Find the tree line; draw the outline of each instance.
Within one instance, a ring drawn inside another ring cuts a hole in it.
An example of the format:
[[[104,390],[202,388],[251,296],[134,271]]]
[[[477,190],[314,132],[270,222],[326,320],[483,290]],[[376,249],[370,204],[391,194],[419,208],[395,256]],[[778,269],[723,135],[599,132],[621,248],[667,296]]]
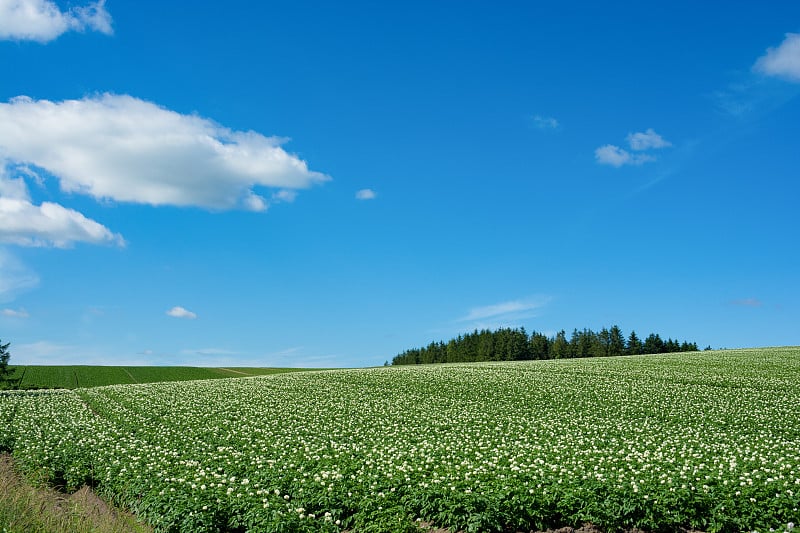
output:
[[[618,326],[614,326],[595,332],[590,329],[574,330],[568,340],[564,329],[550,337],[536,331],[528,335],[524,328],[503,328],[493,331],[485,329],[461,335],[448,341],[431,342],[427,347],[409,349],[393,357],[391,365],[398,365],[461,362],[533,360],[649,354],[698,351],[697,343],[670,339],[664,340],[658,333],[652,333],[643,340],[633,331],[626,338]]]

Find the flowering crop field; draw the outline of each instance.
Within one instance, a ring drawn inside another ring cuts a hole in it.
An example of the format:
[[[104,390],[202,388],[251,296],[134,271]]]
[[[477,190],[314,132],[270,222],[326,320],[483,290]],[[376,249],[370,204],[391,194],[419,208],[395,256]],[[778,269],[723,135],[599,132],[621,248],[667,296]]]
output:
[[[71,390],[6,392],[0,395],[0,444],[33,479],[62,485],[69,491],[89,482],[108,500],[130,509],[160,531],[411,531],[421,523],[457,531],[525,531],[590,523],[610,531],[634,528],[665,531],[686,527],[707,531],[790,531],[800,518],[800,347],[593,359],[404,367],[291,373],[249,378],[111,386]]]

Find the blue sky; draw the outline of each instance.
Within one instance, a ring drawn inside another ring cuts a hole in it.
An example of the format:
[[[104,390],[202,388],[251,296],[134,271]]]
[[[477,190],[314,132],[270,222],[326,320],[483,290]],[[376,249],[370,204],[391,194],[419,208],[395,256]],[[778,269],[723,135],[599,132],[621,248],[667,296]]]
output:
[[[378,365],[404,350],[478,328],[519,327],[544,332],[619,325],[625,334],[654,332],[719,348],[800,344],[800,208],[800,3],[652,3],[414,2],[164,2],[0,0],[0,259],[0,334],[17,364],[162,364],[344,367]]]

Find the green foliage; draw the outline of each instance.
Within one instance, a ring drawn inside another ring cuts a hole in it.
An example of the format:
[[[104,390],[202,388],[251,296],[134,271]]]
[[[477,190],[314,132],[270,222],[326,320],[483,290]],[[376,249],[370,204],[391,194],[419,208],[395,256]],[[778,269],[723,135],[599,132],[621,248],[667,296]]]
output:
[[[13,385],[12,375],[14,374],[14,369],[9,366],[10,356],[10,351],[8,350],[10,343],[3,344],[0,338],[0,389],[9,388]]]
[[[120,384],[145,383],[247,377],[297,371],[303,371],[308,369],[270,368],[212,368],[165,366],[112,366],[60,365],[44,366],[31,365],[24,367],[17,367],[14,383],[23,389],[71,389]]]
[[[641,357],[416,366],[283,374],[245,379],[121,385],[71,390],[11,391],[0,394],[0,439],[30,476],[73,490],[86,482],[119,505],[133,510],[159,531],[413,531],[421,525],[471,532],[542,530],[591,522],[607,530],[784,531],[800,521],[800,388],[800,348],[653,355]]]
[[[633,331],[627,342],[620,328],[615,325],[609,329],[603,328],[599,333],[588,329],[574,330],[568,341],[564,330],[549,338],[540,333],[534,332],[529,336],[524,329],[501,328],[495,331],[483,330],[461,335],[447,342],[433,342],[423,348],[407,350],[393,358],[392,365],[494,361],[516,361],[538,359],[553,359],[613,356],[698,351],[697,343],[681,342],[670,340],[664,342],[658,334],[651,334],[643,344]]]

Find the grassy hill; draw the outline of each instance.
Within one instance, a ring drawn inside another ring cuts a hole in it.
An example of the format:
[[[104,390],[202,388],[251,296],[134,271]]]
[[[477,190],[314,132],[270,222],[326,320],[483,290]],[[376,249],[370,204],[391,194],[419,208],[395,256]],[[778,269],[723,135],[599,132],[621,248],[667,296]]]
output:
[[[19,389],[56,388],[70,389],[120,384],[151,383],[254,376],[308,370],[292,368],[262,368],[248,367],[214,368],[175,366],[99,366],[77,365],[48,365],[13,366],[14,373],[11,378],[19,381]]]

